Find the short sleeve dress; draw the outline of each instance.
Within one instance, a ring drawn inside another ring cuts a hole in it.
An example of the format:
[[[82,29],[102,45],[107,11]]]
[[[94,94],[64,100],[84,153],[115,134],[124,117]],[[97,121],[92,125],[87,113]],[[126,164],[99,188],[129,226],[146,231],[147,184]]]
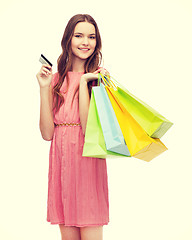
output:
[[[84,138],[80,124],[79,109],[79,82],[83,73],[75,72],[68,72],[68,82],[65,80],[60,90],[64,97],[64,103],[59,110],[54,116],[54,120],[55,124],[60,125],[55,127],[54,135],[51,144],[49,156],[48,192],[47,209],[47,221],[53,224],[63,224],[66,226],[73,226],[80,227],[91,226],[108,225],[109,220],[108,182],[106,160],[97,158],[82,157]],[[54,74],[52,84],[54,85],[58,80],[58,73]]]

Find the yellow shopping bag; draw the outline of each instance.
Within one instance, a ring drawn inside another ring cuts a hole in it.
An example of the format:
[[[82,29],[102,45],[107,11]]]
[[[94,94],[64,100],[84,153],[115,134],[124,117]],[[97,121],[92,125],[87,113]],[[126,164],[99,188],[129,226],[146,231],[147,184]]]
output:
[[[126,143],[130,152],[131,156],[147,161],[149,161],[163,152],[167,150],[167,147],[158,139],[153,138],[149,137],[145,131],[136,121],[129,113],[117,98],[112,92],[109,86],[105,85],[109,98],[116,115],[118,121],[122,132]]]
[[[101,73],[100,76],[105,84],[109,86],[113,95],[115,95],[117,98],[126,109],[138,123],[145,131],[150,137],[155,138],[161,138],[168,130],[174,124],[171,122],[154,109],[131,93],[123,86],[113,78],[110,76],[106,76],[104,77]]]

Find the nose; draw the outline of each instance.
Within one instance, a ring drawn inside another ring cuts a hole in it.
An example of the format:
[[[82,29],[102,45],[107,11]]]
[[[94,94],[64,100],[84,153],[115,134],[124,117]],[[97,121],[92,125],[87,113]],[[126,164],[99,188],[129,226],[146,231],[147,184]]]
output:
[[[89,38],[85,37],[84,36],[82,44],[84,45],[88,45],[88,39]]]

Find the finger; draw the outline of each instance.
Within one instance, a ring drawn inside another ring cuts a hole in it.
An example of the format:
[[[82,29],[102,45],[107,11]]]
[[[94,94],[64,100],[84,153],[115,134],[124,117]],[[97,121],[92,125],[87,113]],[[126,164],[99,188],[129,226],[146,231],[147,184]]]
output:
[[[51,71],[49,70],[45,67],[44,66],[42,70],[48,73],[49,74],[51,74]]]
[[[100,69],[99,69],[94,72],[92,73],[96,74],[100,72],[102,70]]]
[[[104,68],[102,68],[101,72],[106,75],[106,74],[110,73]]]
[[[109,76],[109,73],[105,68],[101,67],[99,69],[94,72],[95,73],[100,73],[107,76],[108,74]]]
[[[109,73],[105,68],[104,70],[107,75],[109,75]]]
[[[42,72],[42,75],[48,76],[50,74],[44,70],[42,70],[41,74]]]
[[[52,67],[48,64],[42,64],[42,69],[45,68],[51,71],[52,69]]]
[[[52,68],[52,67],[48,65],[49,66],[45,66],[45,68],[49,70],[50,72]]]
[[[42,64],[42,67],[46,67],[50,68],[52,67],[48,64]]]

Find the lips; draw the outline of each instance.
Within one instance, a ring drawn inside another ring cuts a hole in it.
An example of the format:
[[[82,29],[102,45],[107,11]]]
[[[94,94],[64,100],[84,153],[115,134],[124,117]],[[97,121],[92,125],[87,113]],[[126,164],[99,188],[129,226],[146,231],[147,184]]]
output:
[[[85,51],[89,51],[91,49],[87,48],[77,48],[80,50]]]

